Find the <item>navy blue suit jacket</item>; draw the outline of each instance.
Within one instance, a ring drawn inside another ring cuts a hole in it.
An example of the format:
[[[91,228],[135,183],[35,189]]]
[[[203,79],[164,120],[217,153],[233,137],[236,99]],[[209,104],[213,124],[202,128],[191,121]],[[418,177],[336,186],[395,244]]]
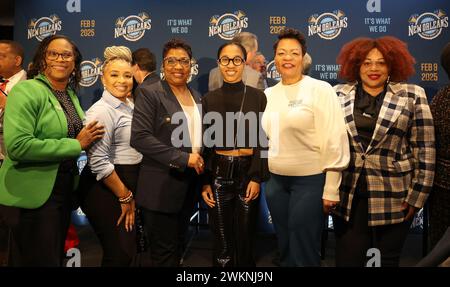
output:
[[[140,85],[136,90],[136,99],[131,131],[131,146],[143,154],[137,188],[136,204],[149,210],[170,213],[178,213],[181,209],[190,185],[197,177],[194,169],[187,167],[189,155],[192,151],[189,138],[189,144],[176,148],[172,143],[173,131],[181,125],[188,125],[185,119],[178,124],[172,124],[172,118],[175,113],[183,112],[182,108],[166,81],[159,81],[149,85]],[[200,96],[198,92],[190,89],[196,104],[200,103]]]

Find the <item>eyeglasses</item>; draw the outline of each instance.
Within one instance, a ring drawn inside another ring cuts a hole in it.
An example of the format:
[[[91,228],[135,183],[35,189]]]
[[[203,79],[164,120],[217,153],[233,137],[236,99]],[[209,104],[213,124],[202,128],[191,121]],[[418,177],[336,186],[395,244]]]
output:
[[[242,57],[237,56],[231,59],[227,57],[223,57],[218,59],[218,63],[224,66],[228,66],[230,62],[234,62],[232,63],[236,66],[240,66],[244,61]]]
[[[373,66],[376,68],[382,68],[386,66],[387,65],[385,61],[383,60],[379,61],[364,61],[361,66],[366,69],[367,69]]]
[[[191,66],[191,60],[188,58],[182,58],[178,59],[174,57],[167,57],[169,58],[164,58],[164,61],[167,66],[169,66],[173,67],[177,65],[178,62],[181,66],[186,68]]]
[[[59,52],[49,50],[49,51],[46,52],[46,55],[49,60],[57,60],[61,55],[62,60],[68,61],[72,60],[74,56],[72,53],[68,52],[58,53]]]

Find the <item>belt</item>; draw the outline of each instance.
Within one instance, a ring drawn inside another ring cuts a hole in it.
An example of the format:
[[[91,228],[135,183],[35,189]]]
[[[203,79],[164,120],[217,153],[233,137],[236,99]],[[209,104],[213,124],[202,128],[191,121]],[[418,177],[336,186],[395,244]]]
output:
[[[253,155],[253,149],[236,149],[232,150],[216,150],[216,153],[220,155],[229,156],[249,156]]]

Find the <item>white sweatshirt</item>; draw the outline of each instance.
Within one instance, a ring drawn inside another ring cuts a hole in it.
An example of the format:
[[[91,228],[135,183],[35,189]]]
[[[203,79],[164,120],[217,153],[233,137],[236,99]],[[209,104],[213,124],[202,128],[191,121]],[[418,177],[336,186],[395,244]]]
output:
[[[262,120],[262,126],[269,139],[269,150],[268,161],[270,173],[287,176],[305,176],[318,174],[326,172],[326,182],[324,188],[323,198],[328,200],[339,201],[339,186],[341,182],[341,171],[347,167],[350,159],[349,145],[343,113],[336,95],[331,85],[326,82],[314,79],[308,76],[304,76],[299,82],[291,85],[283,85],[281,81],[276,85],[265,90],[267,105]]]

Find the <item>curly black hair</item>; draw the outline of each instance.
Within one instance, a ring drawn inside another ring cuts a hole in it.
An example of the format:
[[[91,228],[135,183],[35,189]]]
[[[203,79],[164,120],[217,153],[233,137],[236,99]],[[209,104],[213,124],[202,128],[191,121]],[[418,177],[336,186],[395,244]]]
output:
[[[75,58],[74,60],[75,64],[74,71],[70,77],[69,81],[69,85],[74,89],[78,88],[81,78],[81,71],[80,67],[82,60],[82,56],[78,48],[72,40],[68,37],[64,35],[54,35],[44,38],[37,48],[31,64],[29,68],[26,76],[30,79],[40,73],[44,72],[47,66],[46,59],[46,52],[49,45],[53,40],[64,39],[70,43],[72,47],[73,53]]]
[[[179,48],[184,49],[187,53],[190,59],[192,59],[192,51],[191,46],[184,41],[184,40],[177,38],[173,38],[166,43],[164,44],[162,53],[163,59],[164,59],[169,51],[169,50],[173,49],[177,49]]]

